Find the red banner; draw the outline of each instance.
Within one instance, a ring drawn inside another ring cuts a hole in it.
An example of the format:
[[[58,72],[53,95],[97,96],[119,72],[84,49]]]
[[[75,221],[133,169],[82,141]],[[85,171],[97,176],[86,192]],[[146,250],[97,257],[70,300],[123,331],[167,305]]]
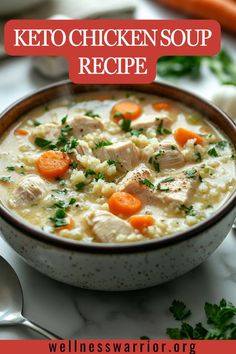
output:
[[[17,340],[13,341],[3,340],[0,343],[0,352],[4,354],[36,354],[63,353],[67,354],[82,353],[86,354],[95,353],[126,354],[124,353],[139,354],[147,354],[152,353],[165,354],[169,353],[188,354],[235,354],[236,350],[236,341],[230,340],[205,340],[195,341],[183,340],[179,341],[169,340],[66,340],[57,341],[39,340]]]
[[[200,56],[215,55],[219,52],[221,45],[221,33],[220,26],[215,20],[11,20],[6,23],[4,33],[4,44],[6,52],[10,55],[19,56],[63,56],[68,59],[70,79],[76,83],[145,83],[152,82],[156,75],[156,62],[161,56],[182,55],[196,55]]]

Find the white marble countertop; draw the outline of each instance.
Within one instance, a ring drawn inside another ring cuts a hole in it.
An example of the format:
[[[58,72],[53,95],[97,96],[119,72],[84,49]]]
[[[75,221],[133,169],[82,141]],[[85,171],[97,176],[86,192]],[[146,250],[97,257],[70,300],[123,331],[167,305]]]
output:
[[[212,302],[218,301],[223,297],[236,304],[236,234],[232,231],[213,255],[203,264],[189,273],[171,282],[152,288],[138,291],[119,293],[89,291],[68,286],[50,279],[34,270],[24,263],[17,254],[12,251],[0,238],[0,254],[8,260],[14,268],[21,280],[24,296],[24,315],[35,322],[64,338],[93,338],[113,338],[117,339],[128,338],[138,339],[141,335],[147,335],[154,339],[166,338],[165,329],[176,324],[168,313],[168,308],[174,299],[182,300],[191,307],[193,314],[193,323],[204,320],[203,307],[206,301]],[[48,83],[48,81],[40,77],[31,70],[30,58],[11,58],[0,61],[0,111],[19,98]],[[137,18],[176,18],[176,14],[153,6],[149,1],[137,0],[138,5]],[[197,83],[187,80],[181,81],[180,86],[194,91],[198,94],[208,98],[218,84],[214,78],[210,77]],[[0,339],[32,339],[40,337],[24,328],[6,328],[0,327]],[[223,44],[236,57],[236,47],[235,38],[229,35],[223,35]]]

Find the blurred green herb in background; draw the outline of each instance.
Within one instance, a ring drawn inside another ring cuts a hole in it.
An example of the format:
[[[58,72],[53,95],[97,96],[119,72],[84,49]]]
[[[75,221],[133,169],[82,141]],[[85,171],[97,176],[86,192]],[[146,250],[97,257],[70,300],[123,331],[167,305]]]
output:
[[[158,60],[157,67],[157,72],[159,76],[167,79],[172,78],[179,79],[177,78],[188,77],[192,79],[199,79],[202,75],[202,71],[203,67],[206,67],[217,77],[221,84],[225,84],[236,85],[236,64],[231,57],[227,51],[224,48],[219,54],[213,57],[199,56],[182,56],[162,57]]]

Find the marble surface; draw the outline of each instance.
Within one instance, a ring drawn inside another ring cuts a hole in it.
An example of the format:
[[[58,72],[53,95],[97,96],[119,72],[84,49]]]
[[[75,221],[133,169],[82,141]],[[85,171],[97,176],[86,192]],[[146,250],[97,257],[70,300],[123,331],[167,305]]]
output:
[[[189,273],[173,281],[153,288],[137,291],[121,293],[113,293],[90,291],[67,286],[50,279],[34,270],[24,263],[17,254],[13,251],[0,238],[0,254],[7,259],[14,268],[21,280],[24,296],[24,315],[35,322],[64,338],[114,338],[118,339],[127,338],[136,339],[145,334],[153,338],[166,338],[165,328],[176,324],[168,312],[168,308],[174,299],[182,300],[191,307],[193,314],[192,319],[193,323],[204,320],[203,308],[205,301],[213,302],[218,301],[223,297],[236,304],[236,233],[232,230],[227,238],[212,256],[203,264]],[[30,58],[9,58],[0,61],[0,107],[1,111],[17,99],[48,83],[48,81],[40,77],[31,70]],[[141,0],[137,0],[138,7],[137,18],[176,18],[176,14],[156,7],[152,3]],[[218,82],[210,75],[205,79],[194,83],[188,80],[181,81],[178,84],[208,98],[217,87]],[[41,338],[36,334],[23,328],[11,327],[6,328],[0,327],[0,339],[28,339]],[[229,49],[234,56],[236,56],[236,47],[235,38],[229,35],[223,35],[223,45]],[[0,271],[0,287],[1,285],[1,269]]]

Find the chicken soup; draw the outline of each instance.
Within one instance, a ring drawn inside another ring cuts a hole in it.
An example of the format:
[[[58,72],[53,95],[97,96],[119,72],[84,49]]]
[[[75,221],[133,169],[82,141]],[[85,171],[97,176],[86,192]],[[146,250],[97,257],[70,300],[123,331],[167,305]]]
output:
[[[165,237],[188,228],[207,218],[223,204],[235,187],[235,152],[228,138],[199,113],[179,103],[148,94],[116,91],[81,94],[70,99],[61,99],[52,102],[48,105],[37,108],[18,120],[16,124],[6,131],[1,140],[0,165],[0,186],[2,203],[26,222],[57,237],[69,238],[84,242],[116,243],[133,242]]]

